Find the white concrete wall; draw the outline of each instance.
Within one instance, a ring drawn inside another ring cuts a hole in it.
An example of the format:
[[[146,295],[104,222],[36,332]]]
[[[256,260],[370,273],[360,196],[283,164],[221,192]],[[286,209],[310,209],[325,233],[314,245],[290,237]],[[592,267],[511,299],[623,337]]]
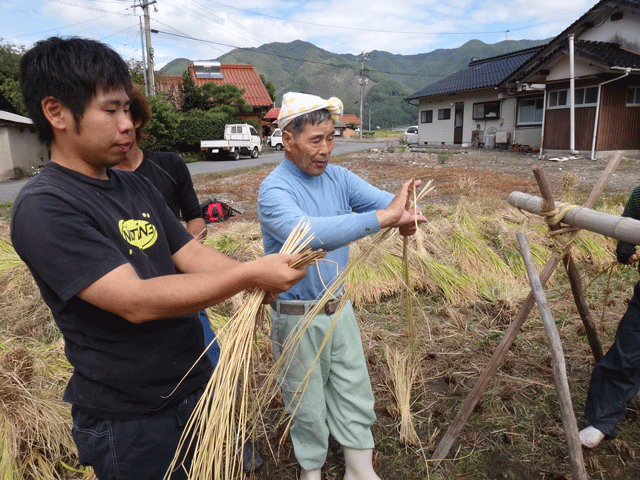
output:
[[[464,101],[464,111],[462,143],[470,143],[473,130],[479,129],[486,132],[489,128],[494,127],[498,131],[509,131],[512,139],[515,122],[516,110],[516,97],[508,97],[501,100],[501,108],[500,119],[473,120],[473,103],[495,101],[499,99],[499,90],[493,89],[488,89],[461,93],[450,96],[433,97],[420,99],[418,119],[419,133],[419,144],[438,145],[442,143],[453,144],[455,103]],[[438,120],[438,110],[442,108],[451,108],[451,116],[450,120]],[[420,123],[422,116],[421,112],[427,110],[433,110],[433,123]],[[500,96],[507,95],[503,91]]]
[[[590,29],[581,34],[579,38],[581,40],[601,41],[615,43],[619,43],[624,47],[633,51],[640,52],[640,16],[628,13],[624,13],[623,19],[613,22],[608,18],[602,25]]]
[[[558,80],[562,80],[567,81],[570,77],[570,61],[568,56],[561,56],[549,66],[549,74],[546,78],[546,82],[552,82]],[[603,71],[602,68],[590,66],[588,63],[577,57],[576,56],[574,64],[574,70],[575,78],[588,77]]]
[[[32,168],[41,166],[49,160],[47,146],[37,138],[37,134],[33,128],[28,126],[9,126],[5,125],[0,127],[0,180],[24,178],[29,174]]]
[[[522,145],[527,145],[533,148],[540,148],[541,144],[542,126],[523,126],[521,127],[516,127],[514,134],[512,136],[512,143],[516,143]]]
[[[9,132],[8,128],[0,127],[0,180],[12,179],[14,177],[13,164],[10,147],[9,136]]]

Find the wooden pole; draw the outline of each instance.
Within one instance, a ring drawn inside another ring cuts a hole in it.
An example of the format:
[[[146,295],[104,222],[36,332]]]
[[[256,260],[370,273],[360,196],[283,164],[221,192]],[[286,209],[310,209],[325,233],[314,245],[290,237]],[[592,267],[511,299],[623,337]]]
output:
[[[569,388],[563,351],[559,334],[549,307],[547,303],[543,287],[535,267],[535,264],[528,243],[524,234],[521,232],[516,235],[532,288],[550,345],[553,364],[553,373],[560,409],[563,426],[568,446],[572,475],[575,480],[587,480],[587,476],[580,442],[578,436],[577,422],[574,413]]]
[[[533,307],[534,301],[533,292],[530,292],[522,304],[518,313],[511,324],[479,379],[463,403],[458,413],[445,433],[431,457],[432,460],[442,460],[447,456],[455,440],[458,436],[475,407],[480,397],[485,390],[489,382],[503,362],[509,349],[515,340],[518,333]],[[610,177],[616,169],[622,157],[621,152],[616,152],[608,164],[583,206],[588,208],[593,207],[601,194]],[[540,275],[540,280],[543,287],[551,276],[560,260],[558,256],[554,255],[548,261]]]
[[[569,249],[562,257],[563,262],[568,275],[575,303],[582,320],[591,349],[596,363],[602,358],[603,352],[594,322],[590,313],[589,307],[584,295],[580,274],[572,258],[571,252]],[[541,164],[539,164],[533,167],[533,172],[545,203],[542,208],[544,212],[552,209],[551,206],[555,204],[552,191]],[[549,226],[549,230],[556,231],[562,227],[557,223]]]

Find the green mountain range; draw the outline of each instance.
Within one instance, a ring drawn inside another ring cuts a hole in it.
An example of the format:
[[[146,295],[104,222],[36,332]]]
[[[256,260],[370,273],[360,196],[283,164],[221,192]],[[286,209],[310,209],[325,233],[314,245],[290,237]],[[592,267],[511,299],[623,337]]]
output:
[[[491,57],[547,43],[548,40],[534,40],[504,41],[494,44],[487,44],[478,40],[472,40],[455,49],[440,49],[427,53],[412,55],[400,55],[376,50],[368,53],[366,61],[362,62],[360,55],[331,53],[304,41],[265,44],[257,48],[237,48],[215,59],[226,64],[250,63],[276,87],[276,105],[280,104],[282,95],[288,91],[299,91],[325,97],[336,96],[343,101],[346,113],[360,114],[361,66],[366,83],[364,87],[363,122],[365,128],[404,126],[417,123],[418,108],[405,102],[403,98],[467,66],[471,60]],[[192,60],[179,58],[168,63],[160,70],[160,74],[181,75]]]

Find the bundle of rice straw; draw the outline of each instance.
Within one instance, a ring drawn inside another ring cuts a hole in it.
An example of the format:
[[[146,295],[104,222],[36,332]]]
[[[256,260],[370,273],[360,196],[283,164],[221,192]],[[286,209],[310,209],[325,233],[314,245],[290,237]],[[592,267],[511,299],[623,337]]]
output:
[[[418,369],[417,365],[409,351],[402,352],[396,349],[392,349],[386,344],[386,360],[389,367],[390,376],[393,380],[393,385],[389,385],[398,405],[401,415],[399,429],[399,440],[407,445],[417,445],[419,442],[419,438],[413,425],[411,410],[411,392],[418,373]]]
[[[218,365],[208,383],[185,428],[175,456],[164,479],[171,479],[171,473],[177,469],[185,469],[189,478],[222,480],[239,478],[242,474],[242,446],[250,435],[251,429],[249,414],[249,390],[253,341],[258,313],[262,305],[266,292],[256,288],[229,322],[215,335],[221,347]],[[290,235],[280,251],[286,254],[300,254],[291,265],[294,269],[309,266],[325,255],[323,251],[311,251],[307,246],[313,237],[309,235],[310,225],[301,222]],[[193,450],[192,465],[188,468],[182,464],[181,455],[188,450]]]
[[[413,293],[409,271],[408,244],[408,237],[404,236],[403,241],[403,269],[404,287],[403,298],[407,322],[407,346],[405,355],[396,350],[391,351],[387,346],[386,356],[394,386],[393,392],[401,413],[401,420],[399,430],[399,437],[402,442],[409,445],[416,445],[419,441],[414,427],[410,408],[411,404],[411,391],[417,375],[416,358],[416,333],[414,321],[412,297]],[[413,209],[417,208],[417,202],[433,189],[430,181],[421,191],[416,198],[413,185],[411,190],[414,194]],[[408,198],[407,203],[407,211],[411,206]]]

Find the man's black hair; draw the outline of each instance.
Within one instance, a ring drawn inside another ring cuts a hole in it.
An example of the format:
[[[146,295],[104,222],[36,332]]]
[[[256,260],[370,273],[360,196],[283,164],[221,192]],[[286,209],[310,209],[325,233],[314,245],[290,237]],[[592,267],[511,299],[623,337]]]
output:
[[[326,109],[319,109],[306,113],[295,118],[287,125],[282,129],[290,132],[293,136],[296,140],[304,129],[306,124],[316,125],[327,120],[331,120],[331,113]]]
[[[76,130],[87,106],[99,88],[109,91],[121,87],[128,91],[132,86],[128,67],[119,54],[105,44],[90,39],[52,37],[41,41],[23,55],[20,64],[20,82],[25,104],[33,121],[37,128],[41,139],[50,142],[53,138],[53,129],[43,113],[41,105],[42,100],[50,96],[55,98],[72,112]]]

